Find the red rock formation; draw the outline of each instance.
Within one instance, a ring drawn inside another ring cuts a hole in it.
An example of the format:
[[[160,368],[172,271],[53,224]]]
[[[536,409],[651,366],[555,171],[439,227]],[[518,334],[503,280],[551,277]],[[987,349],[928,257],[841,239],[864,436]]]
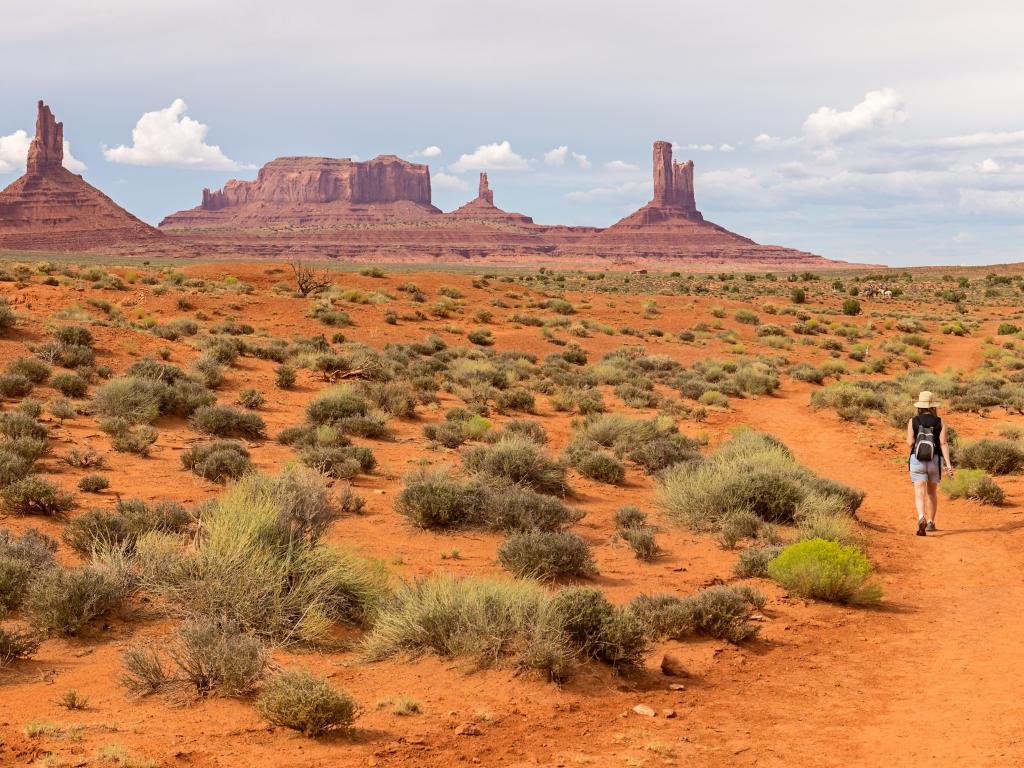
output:
[[[160,225],[167,228],[215,228],[279,226],[312,226],[327,227],[361,221],[416,219],[440,213],[431,203],[429,168],[425,165],[410,163],[392,155],[385,155],[366,162],[320,157],[285,157],[276,159],[262,167],[254,181],[229,180],[219,191],[204,190],[200,207],[168,216]]]
[[[76,251],[122,243],[143,241],[161,237],[161,233],[130,214],[84,180],[63,167],[63,125],[55,120],[51,111],[41,100],[38,104],[36,132],[28,153],[26,173],[0,193],[0,247],[33,250],[69,250]]]
[[[502,223],[517,226],[532,226],[534,223],[532,218],[519,213],[507,212],[495,206],[493,200],[493,192],[490,188],[486,172],[480,172],[478,196],[456,210],[446,215],[459,219],[473,219],[495,223]]]

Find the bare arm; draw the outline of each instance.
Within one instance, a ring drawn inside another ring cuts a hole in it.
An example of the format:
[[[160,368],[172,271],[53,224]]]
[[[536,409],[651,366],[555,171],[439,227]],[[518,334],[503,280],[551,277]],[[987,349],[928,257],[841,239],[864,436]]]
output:
[[[915,436],[913,428],[913,421],[912,419],[907,422],[906,437],[906,443],[909,448],[913,448],[915,440]],[[945,432],[945,428],[943,428],[943,435]]]
[[[947,474],[952,477],[954,471],[950,455],[950,451],[948,443],[947,429],[944,422],[940,434],[940,441],[942,454],[944,461]]]

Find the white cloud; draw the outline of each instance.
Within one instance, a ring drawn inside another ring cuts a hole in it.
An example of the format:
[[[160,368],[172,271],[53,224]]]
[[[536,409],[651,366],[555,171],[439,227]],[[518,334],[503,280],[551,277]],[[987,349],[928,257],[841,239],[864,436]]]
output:
[[[205,143],[208,126],[186,116],[187,104],[181,99],[176,99],[168,108],[145,113],[141,116],[132,132],[132,146],[123,145],[112,148],[103,148],[104,157],[111,162],[145,166],[165,166],[222,170],[232,170],[247,167],[227,157],[218,146]]]
[[[411,156],[416,157],[422,157],[429,158],[439,156],[442,152],[441,147],[434,145],[430,145],[420,150],[414,151]]]
[[[714,145],[706,143],[703,144],[691,143],[684,146],[683,148],[687,150],[694,151],[702,151],[709,152],[714,150]],[[678,146],[674,144],[674,148],[678,148]]]
[[[469,189],[469,184],[464,180],[456,176],[440,172],[432,174],[431,181],[432,187],[435,189],[457,191],[464,191]]]
[[[482,171],[497,170],[530,170],[529,162],[513,151],[508,140],[498,143],[493,143],[479,146],[473,153],[461,155],[457,161],[450,166],[450,170],[456,173],[460,172],[478,170]]]
[[[905,122],[908,117],[903,101],[899,94],[892,88],[866,92],[864,99],[850,110],[841,112],[829,107],[823,106],[807,117],[803,125],[803,134],[811,143],[825,145],[836,143],[880,128],[884,128]]]
[[[923,148],[948,149],[970,149],[986,147],[1013,146],[1024,144],[1024,130],[1008,132],[979,132],[971,134],[950,136],[919,143]]]
[[[719,147],[719,151],[724,152],[732,152],[735,148],[731,145],[727,143],[722,143]]]
[[[559,167],[564,165],[569,151],[567,145],[563,145],[550,150],[545,153],[543,159],[545,164],[551,166]]]
[[[0,175],[14,172],[22,173],[26,165],[31,139],[27,132],[23,130],[19,130],[7,136],[0,136]],[[87,166],[72,155],[70,143],[66,139],[63,143],[63,160],[62,165],[71,172],[80,173],[86,170]]]
[[[7,136],[0,136],[0,173],[22,172],[24,168],[31,139],[25,130],[19,130]]]
[[[563,197],[570,203],[585,205],[602,205],[635,202],[639,203],[648,198],[651,192],[650,182],[634,182],[630,181],[620,185],[599,187],[588,190],[570,192]]]
[[[604,167],[608,170],[614,172],[634,172],[639,170],[639,166],[619,160],[612,160],[604,164]]]
[[[573,160],[577,163],[578,167],[582,169],[589,169],[592,164],[586,155],[580,153],[572,152],[572,156]]]
[[[991,158],[986,158],[977,165],[978,170],[983,173],[995,173],[1001,170],[1000,164]]]

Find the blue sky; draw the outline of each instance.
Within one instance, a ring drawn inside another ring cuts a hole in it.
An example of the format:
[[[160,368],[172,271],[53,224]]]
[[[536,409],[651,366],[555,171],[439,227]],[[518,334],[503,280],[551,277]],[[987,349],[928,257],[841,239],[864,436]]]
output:
[[[0,91],[0,186],[19,175],[38,97],[52,105],[85,177],[148,222],[199,202],[202,187],[218,188],[229,178],[252,178],[260,165],[278,156],[300,154],[366,158],[388,152],[431,164],[436,204],[449,211],[474,195],[477,169],[489,170],[497,204],[547,223],[609,225],[650,198],[650,145],[655,138],[674,141],[678,157],[695,160],[697,202],[707,218],[760,241],[797,247],[839,259],[896,264],[1024,262],[1024,47],[1018,42],[1024,10],[1008,2],[863,2],[848,4],[793,2],[488,2],[378,0],[372,3],[157,0],[50,1],[42,11],[27,4],[0,0],[0,44],[7,67]]]

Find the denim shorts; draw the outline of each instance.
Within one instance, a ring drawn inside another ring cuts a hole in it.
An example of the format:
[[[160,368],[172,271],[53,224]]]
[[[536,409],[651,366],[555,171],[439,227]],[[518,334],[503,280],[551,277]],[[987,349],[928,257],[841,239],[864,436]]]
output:
[[[932,483],[939,483],[941,478],[941,457],[937,456],[930,461],[924,462],[911,455],[909,462],[910,477],[912,482],[916,483],[927,480]]]

